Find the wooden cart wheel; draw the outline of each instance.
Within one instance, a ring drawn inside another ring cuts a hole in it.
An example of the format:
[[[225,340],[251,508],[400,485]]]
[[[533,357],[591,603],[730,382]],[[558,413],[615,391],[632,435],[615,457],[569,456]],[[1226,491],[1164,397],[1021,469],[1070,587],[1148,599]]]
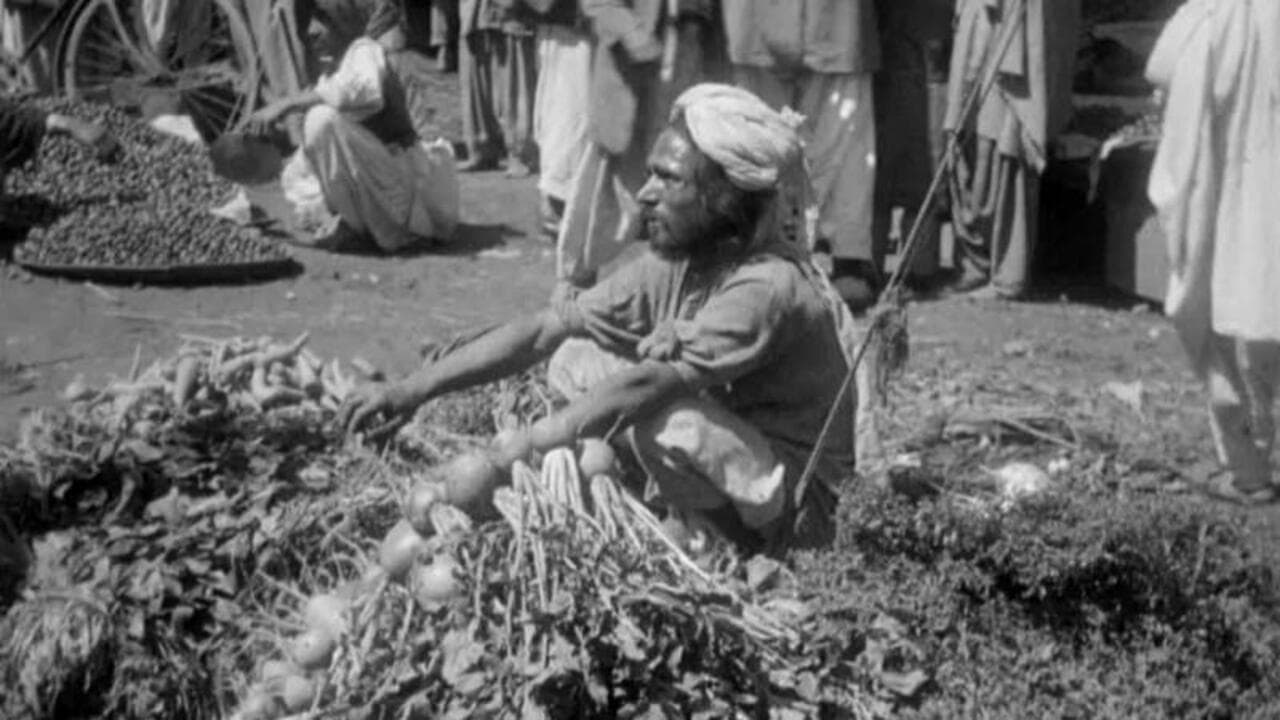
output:
[[[173,0],[182,4],[174,32],[154,43],[148,36],[143,19],[143,0],[82,0],[64,30],[58,58],[59,75],[64,92],[72,98],[113,104],[138,105],[149,94],[159,92],[176,97],[207,140],[231,128],[256,107],[261,73],[252,35],[234,0]]]
[[[21,71],[21,66],[16,57],[4,49],[0,47],[0,93],[6,96],[22,96],[30,93],[31,89],[25,80]]]

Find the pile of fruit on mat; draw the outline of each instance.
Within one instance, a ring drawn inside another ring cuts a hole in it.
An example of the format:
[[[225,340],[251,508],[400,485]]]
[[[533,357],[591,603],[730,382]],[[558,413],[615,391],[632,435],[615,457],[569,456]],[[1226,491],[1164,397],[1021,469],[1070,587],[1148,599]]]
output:
[[[135,271],[141,275],[174,269],[258,267],[269,272],[288,269],[290,258],[279,243],[263,237],[256,229],[242,227],[208,212],[231,196],[231,184],[214,176],[202,146],[160,133],[124,111],[113,107],[46,99],[37,101],[42,108],[104,123],[121,140],[125,156],[116,164],[103,165],[69,138],[47,137],[33,163],[11,174],[5,215],[9,224],[32,226],[24,243],[15,250],[15,261],[36,270]]]
[[[806,599],[783,564],[676,544],[650,509],[618,484],[626,480],[608,443],[596,439],[541,455],[529,452],[514,430],[550,408],[545,384],[534,375],[434,403],[379,449],[344,436],[333,425],[336,406],[355,383],[361,363],[326,361],[309,352],[305,335],[293,341],[190,338],[173,357],[135,364],[129,375],[95,388],[78,379],[67,390],[67,404],[30,415],[17,446],[0,448],[0,575],[12,581],[0,587],[0,716],[8,718],[571,718],[878,717],[890,706],[881,672],[907,641],[849,633]],[[493,457],[522,457],[502,468]]]

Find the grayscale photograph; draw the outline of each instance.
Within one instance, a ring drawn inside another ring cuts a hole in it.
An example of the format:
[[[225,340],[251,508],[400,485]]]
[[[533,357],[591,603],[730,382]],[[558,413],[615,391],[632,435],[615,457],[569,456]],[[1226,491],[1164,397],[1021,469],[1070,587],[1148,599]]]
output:
[[[1280,717],[1280,503],[1274,407],[1280,384],[1280,0],[0,0],[0,719],[26,720],[1256,720]]]

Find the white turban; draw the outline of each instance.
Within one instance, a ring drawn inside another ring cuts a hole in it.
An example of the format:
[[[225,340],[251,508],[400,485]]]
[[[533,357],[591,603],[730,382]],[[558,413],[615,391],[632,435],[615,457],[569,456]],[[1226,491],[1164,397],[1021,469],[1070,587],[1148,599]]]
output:
[[[690,87],[674,101],[671,116],[672,122],[682,115],[694,145],[707,156],[722,167],[731,183],[741,189],[752,192],[771,190],[775,193],[751,240],[756,243],[781,240],[806,253],[811,251],[817,218],[802,141],[797,130],[804,118],[789,109],[775,111],[756,95],[737,87],[714,83],[704,83]]]
[[[695,146],[723,168],[731,182],[743,190],[758,191],[776,188],[789,169],[803,163],[803,146],[796,130],[801,118],[788,110],[776,112],[754,94],[733,86],[715,83],[702,83],[689,88],[674,101],[672,119],[682,114]]]

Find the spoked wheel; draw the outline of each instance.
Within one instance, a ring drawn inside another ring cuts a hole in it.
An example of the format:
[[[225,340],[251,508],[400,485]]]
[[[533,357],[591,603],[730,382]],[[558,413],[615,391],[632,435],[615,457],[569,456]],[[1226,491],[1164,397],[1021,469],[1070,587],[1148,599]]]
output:
[[[0,48],[0,93],[9,96],[19,96],[28,94],[31,90],[23,76],[21,65],[15,57],[3,48]]]
[[[59,55],[59,72],[64,91],[72,98],[113,104],[138,105],[149,93],[166,93],[177,99],[207,140],[230,129],[255,107],[259,88],[259,66],[250,29],[233,0],[169,0],[175,7],[168,22],[143,16],[156,5],[148,0],[83,0],[65,29]]]

